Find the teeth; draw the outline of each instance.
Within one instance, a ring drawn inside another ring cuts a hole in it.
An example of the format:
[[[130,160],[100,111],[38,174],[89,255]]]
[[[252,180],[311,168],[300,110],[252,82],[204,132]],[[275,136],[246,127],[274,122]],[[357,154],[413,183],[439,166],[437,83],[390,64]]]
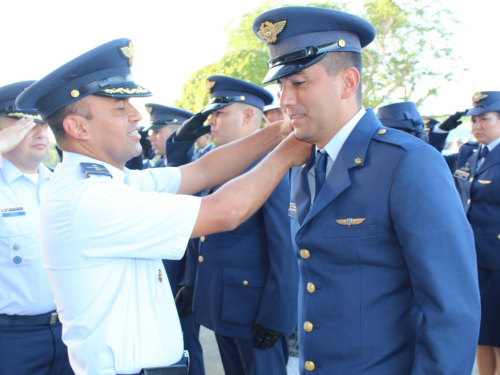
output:
[[[128,136],[134,136],[139,134],[137,130],[134,131],[128,134]]]
[[[302,115],[295,115],[290,118],[295,119],[302,117],[304,116]]]

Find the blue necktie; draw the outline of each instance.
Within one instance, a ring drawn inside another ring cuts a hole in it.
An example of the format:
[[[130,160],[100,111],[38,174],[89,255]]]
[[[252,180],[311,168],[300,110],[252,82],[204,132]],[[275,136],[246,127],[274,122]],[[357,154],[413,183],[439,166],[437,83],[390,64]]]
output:
[[[328,156],[327,152],[322,152],[318,151],[319,154],[316,159],[315,168],[315,200],[318,196],[320,191],[323,186],[326,179],[326,175]]]
[[[480,158],[484,158],[489,154],[489,150],[488,147],[484,146],[483,146],[480,154]]]

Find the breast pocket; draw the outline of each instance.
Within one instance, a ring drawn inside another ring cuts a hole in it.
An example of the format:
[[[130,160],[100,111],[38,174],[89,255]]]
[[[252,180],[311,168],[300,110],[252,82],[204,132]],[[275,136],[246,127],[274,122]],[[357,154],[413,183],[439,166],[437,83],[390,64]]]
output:
[[[353,225],[349,226],[345,225],[329,226],[325,228],[325,237],[345,238],[354,238],[369,237],[376,236],[377,232],[376,224],[370,224],[368,225]]]
[[[223,271],[223,291],[221,320],[241,324],[253,324],[256,319],[262,298],[263,291],[267,278],[267,270],[256,268],[247,268],[225,267]]]
[[[25,266],[41,258],[39,239],[34,235],[35,228],[28,215],[8,216],[0,215],[0,241],[7,249],[0,254],[0,262],[2,265],[19,266]]]

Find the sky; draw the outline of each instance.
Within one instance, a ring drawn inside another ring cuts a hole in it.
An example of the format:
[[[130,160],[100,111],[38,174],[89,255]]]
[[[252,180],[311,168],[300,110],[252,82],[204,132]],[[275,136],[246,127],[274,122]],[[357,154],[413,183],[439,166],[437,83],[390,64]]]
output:
[[[184,1],[158,0],[89,0],[83,1],[61,0],[18,0],[8,2],[4,0],[0,10],[0,86],[23,80],[39,79],[79,55],[110,40],[124,37],[133,40],[135,50],[134,63],[131,69],[137,83],[149,89],[155,95],[150,98],[136,99],[137,106],[146,118],[142,104],[152,102],[171,106],[181,95],[182,86],[195,71],[203,66],[217,62],[225,52],[227,40],[225,29],[231,21],[237,22],[242,15],[261,6],[264,0],[239,1],[231,0],[194,0]],[[500,49],[492,44],[500,34],[498,24],[497,0],[477,0],[473,2],[461,0],[442,0],[443,4],[451,10],[461,24],[453,27],[450,45],[460,59],[456,63],[455,81],[441,83],[438,97],[428,99],[420,108],[421,115],[442,115],[452,113],[470,106],[473,92],[480,91],[500,90],[500,75],[498,71]],[[362,0],[352,0],[358,6],[362,6]],[[295,0],[294,3],[306,3],[306,0]]]

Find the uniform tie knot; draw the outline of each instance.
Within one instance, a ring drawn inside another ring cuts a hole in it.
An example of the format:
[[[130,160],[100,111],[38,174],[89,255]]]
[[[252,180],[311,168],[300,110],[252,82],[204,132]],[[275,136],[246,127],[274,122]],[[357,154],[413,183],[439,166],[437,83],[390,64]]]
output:
[[[480,158],[484,158],[489,154],[489,150],[488,147],[484,146],[483,146],[481,150],[480,157]]]

